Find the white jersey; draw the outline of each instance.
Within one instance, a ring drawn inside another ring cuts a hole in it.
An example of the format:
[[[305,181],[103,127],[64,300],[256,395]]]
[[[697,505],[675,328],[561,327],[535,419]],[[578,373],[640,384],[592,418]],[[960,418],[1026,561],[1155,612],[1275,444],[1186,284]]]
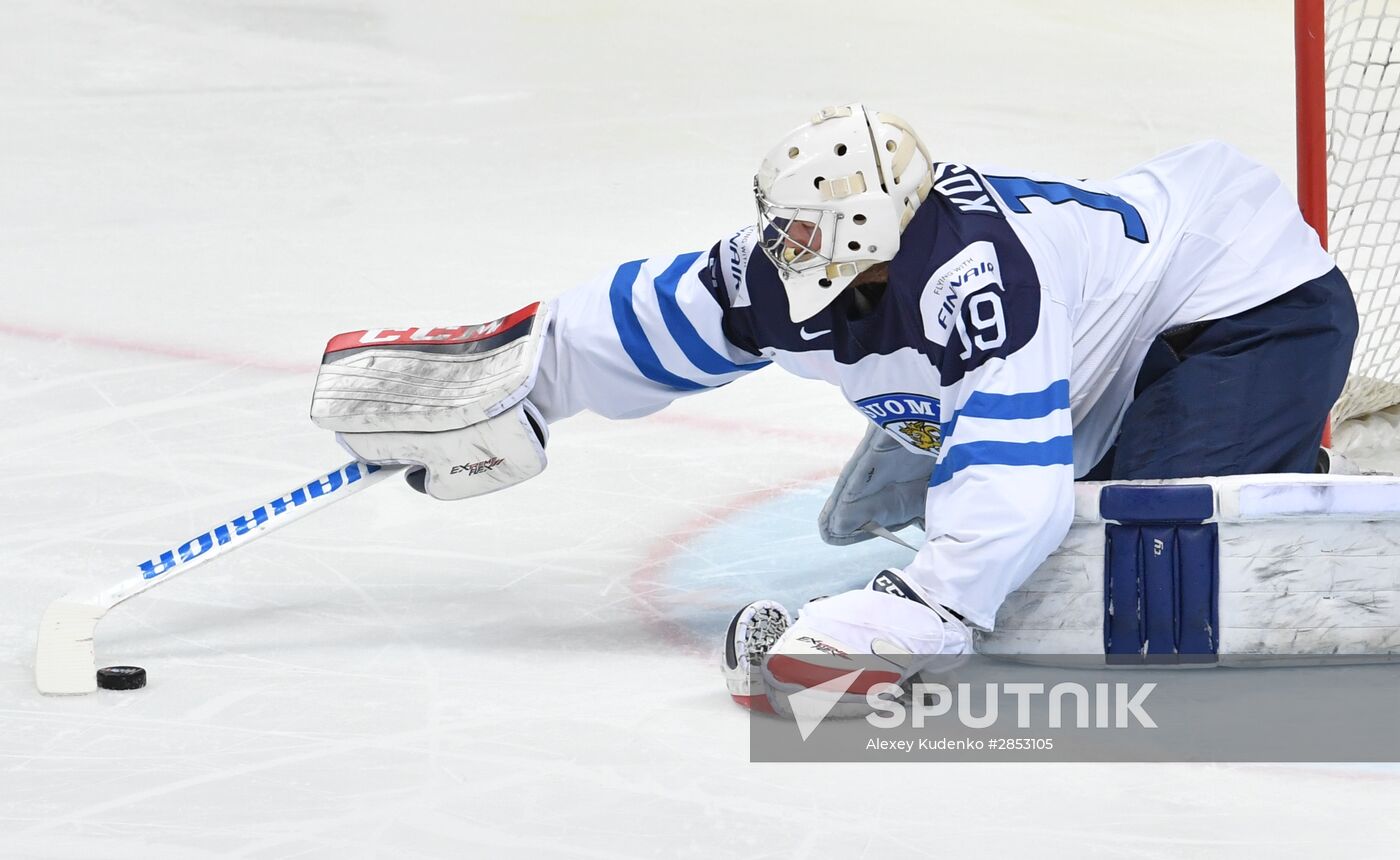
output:
[[[1039,174],[1013,175],[947,163],[933,165],[934,190],[905,230],[882,299],[862,316],[848,293],[802,324],[791,323],[781,280],[747,227],[702,253],[630,262],[557,298],[532,401],[552,421],[585,409],[616,419],[650,414],[683,394],[711,389],[770,363],[837,385],[848,402],[910,450],[936,459],[926,501],[926,542],[902,574],[929,597],[988,629],[1001,602],[1060,544],[1073,517],[1072,479],[1094,466],[1110,447],[1129,402],[1138,370],[1152,340],[1173,326],[1226,316],[1257,306],[1331,270],[1333,264],[1276,174],[1220,142],[1206,142],[1166,153],[1108,182],[1068,181]]]

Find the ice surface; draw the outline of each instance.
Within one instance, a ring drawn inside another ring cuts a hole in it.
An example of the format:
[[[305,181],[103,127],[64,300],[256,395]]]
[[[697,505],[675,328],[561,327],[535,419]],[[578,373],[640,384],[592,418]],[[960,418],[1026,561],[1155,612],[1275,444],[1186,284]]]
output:
[[[749,176],[771,140],[824,104],[862,98],[914,121],[939,155],[1082,175],[1113,173],[1157,151],[1207,135],[1225,138],[1292,174],[1290,7],[1277,0],[824,3],[458,2],[419,0],[32,2],[6,3],[0,25],[0,571],[0,856],[26,858],[617,856],[1383,856],[1396,844],[1397,776],[1391,769],[1188,766],[763,766],[747,764],[746,716],[729,703],[712,660],[727,612],[749,598],[827,592],[901,558],[898,547],[823,548],[812,522],[828,483],[860,435],[860,420],[829,388],[767,371],[646,420],[613,424],[585,416],[554,427],[549,472],[509,493],[459,504],[435,504],[395,484],[376,489],[116,609],[99,630],[99,662],[147,666],[147,690],[45,700],[32,689],[32,641],[43,606],[72,587],[95,583],[343,460],[340,450],[304,417],[320,346],[331,333],[369,326],[472,323],[496,317],[625,259],[704,248],[751,217]]]

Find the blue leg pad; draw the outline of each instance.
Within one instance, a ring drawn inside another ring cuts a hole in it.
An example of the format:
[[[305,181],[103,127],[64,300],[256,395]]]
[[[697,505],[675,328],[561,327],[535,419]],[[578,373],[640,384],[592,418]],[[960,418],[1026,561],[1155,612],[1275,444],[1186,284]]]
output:
[[[1218,525],[1202,521],[1213,515],[1213,493],[1209,486],[1115,486],[1105,488],[1099,504],[1105,519],[1118,521],[1106,524],[1104,648],[1112,663],[1159,663],[1214,662],[1218,649]]]

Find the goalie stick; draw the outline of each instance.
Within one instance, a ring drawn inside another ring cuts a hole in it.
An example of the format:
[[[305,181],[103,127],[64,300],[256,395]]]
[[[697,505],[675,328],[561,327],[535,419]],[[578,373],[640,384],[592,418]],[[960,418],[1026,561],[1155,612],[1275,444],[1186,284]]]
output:
[[[94,638],[96,627],[105,614],[123,601],[242,546],[401,471],[401,467],[383,467],[354,460],[252,510],[239,515],[137,565],[137,571],[100,590],[79,589],[69,593],[51,603],[40,621],[35,662],[35,681],[39,692],[51,695],[81,695],[97,690]]]

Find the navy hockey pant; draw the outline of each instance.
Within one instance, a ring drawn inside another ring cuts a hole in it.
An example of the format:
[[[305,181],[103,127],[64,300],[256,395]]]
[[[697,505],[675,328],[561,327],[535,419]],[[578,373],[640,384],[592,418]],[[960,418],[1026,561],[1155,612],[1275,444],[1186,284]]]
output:
[[[1345,382],[1358,328],[1357,311],[1348,283],[1337,268],[1262,305],[1225,318],[1185,326],[1160,335],[1152,345],[1137,378],[1135,399],[1127,411],[1115,446],[1085,479],[1150,479],[1316,471],[1319,448],[1326,419]]]

